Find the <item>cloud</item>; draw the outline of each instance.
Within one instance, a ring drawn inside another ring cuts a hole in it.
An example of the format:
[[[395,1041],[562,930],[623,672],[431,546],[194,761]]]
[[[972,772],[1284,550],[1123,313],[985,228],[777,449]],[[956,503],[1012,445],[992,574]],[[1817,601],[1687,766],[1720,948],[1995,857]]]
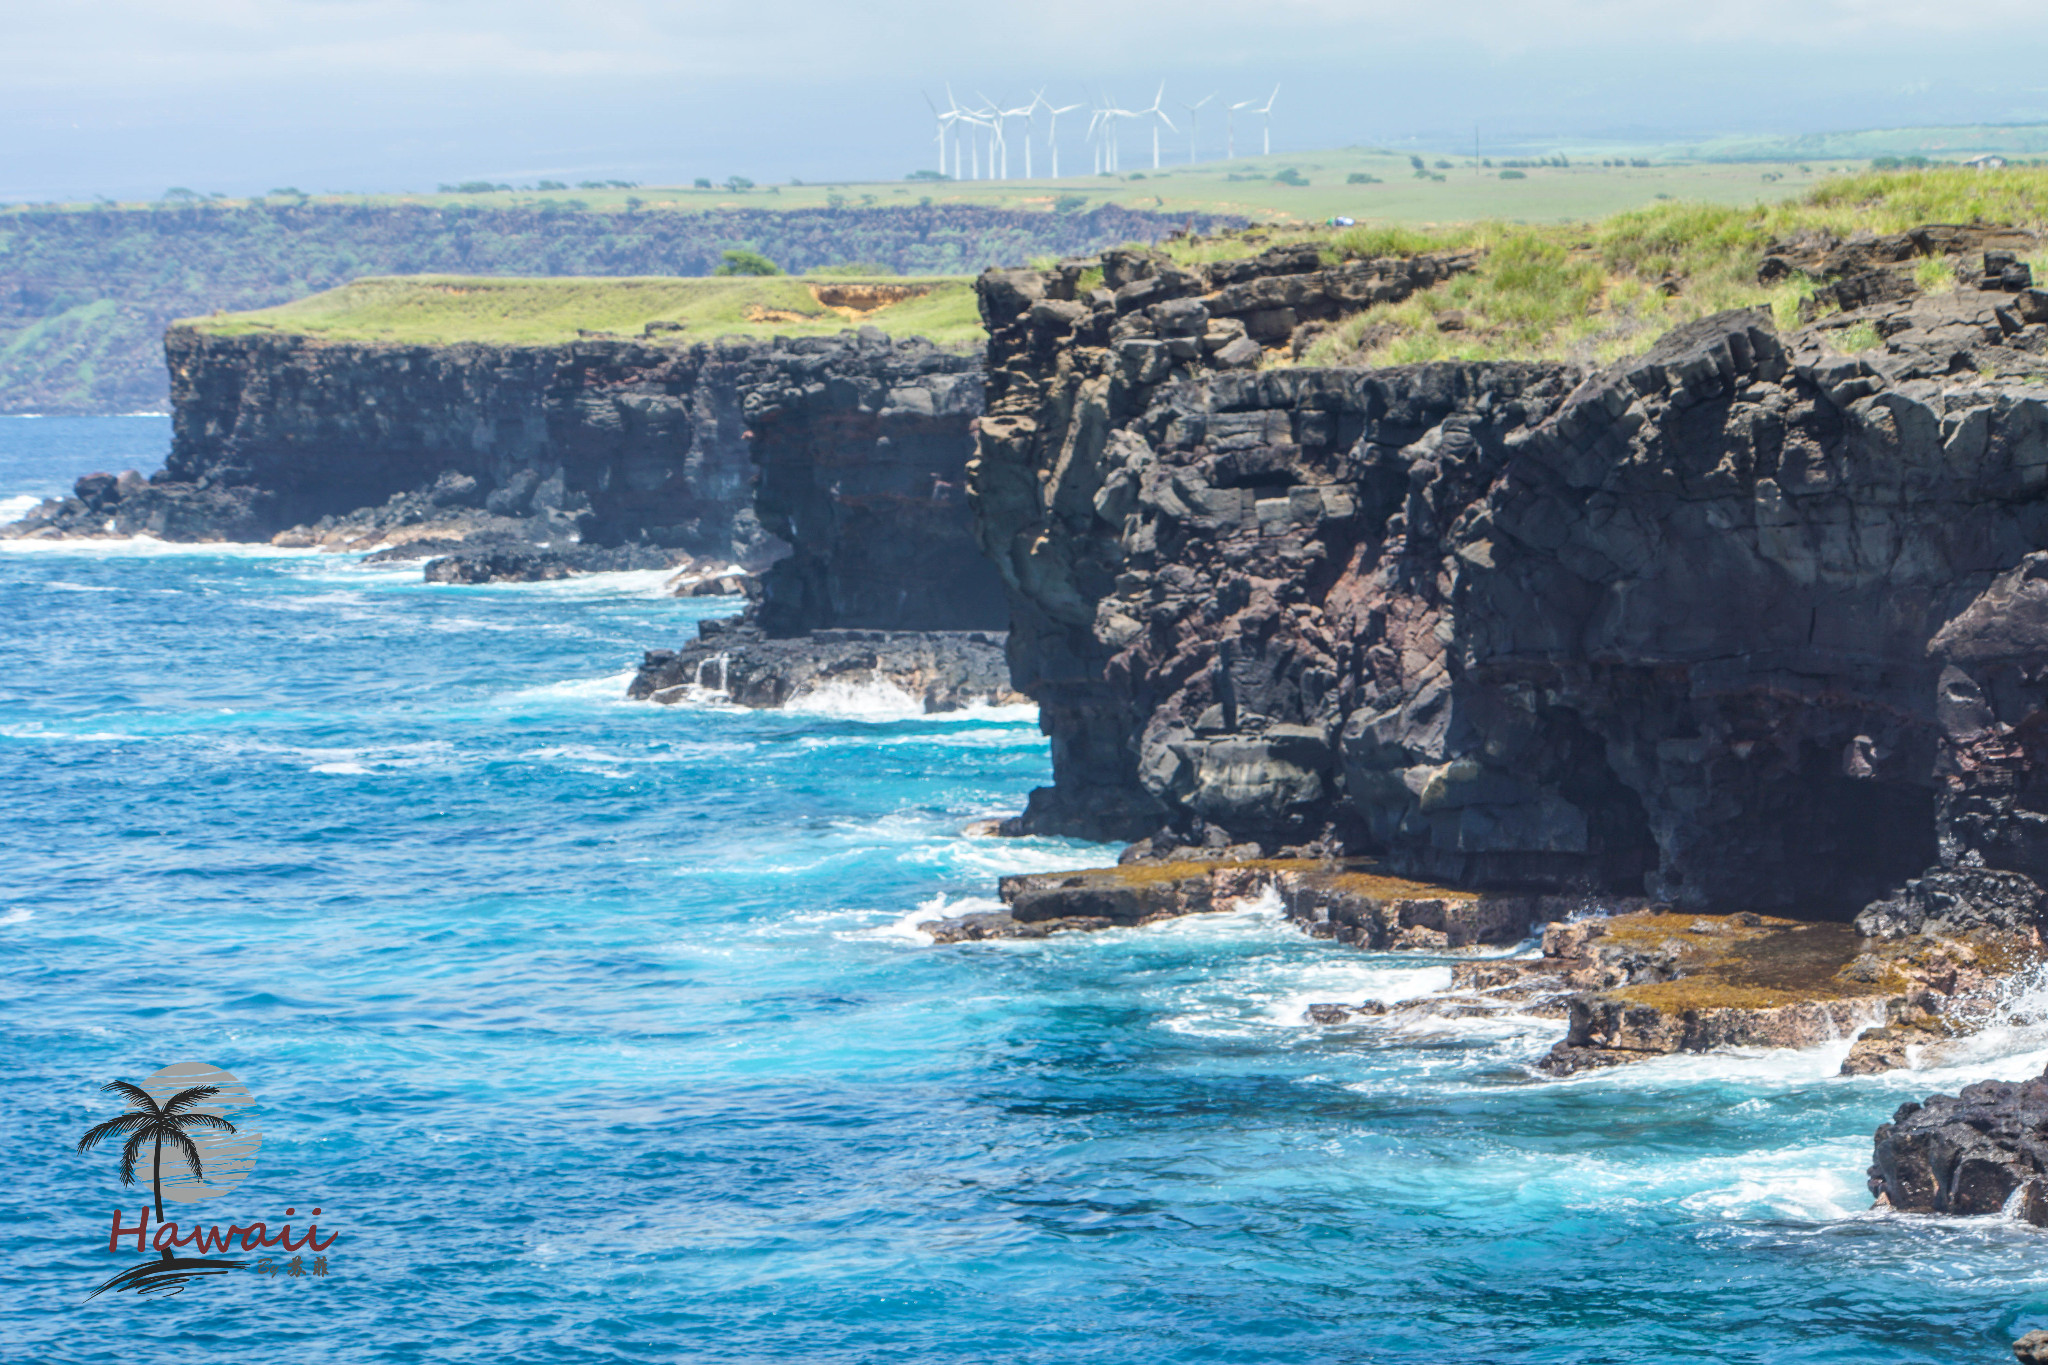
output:
[[[1267,0],[1251,10],[1237,0],[1181,0],[1170,9],[1130,0],[1042,0],[1027,7],[966,7],[953,0],[898,0],[882,6],[850,6],[835,0],[659,3],[651,0],[245,0],[102,0],[91,6],[18,6],[0,36],[0,79],[41,89],[190,88],[225,80],[258,84],[355,79],[567,80],[681,78],[727,83],[865,77],[877,82],[939,79],[945,70],[1009,73],[1033,67],[1055,81],[1066,71],[1264,64],[1277,68],[1349,66],[1365,79],[1382,63],[1420,59],[1440,62],[1449,76],[1475,56],[1493,60],[1633,47],[1644,59],[1683,65],[1689,48],[1866,46],[1910,43],[1916,35],[1943,34],[1960,60],[1976,60],[1975,44],[1958,35],[2031,30],[2037,17],[2032,0],[1961,0],[1935,7],[1924,0],[1730,0],[1683,8],[1662,0],[1499,0],[1434,7],[1390,0]]]
[[[1616,134],[1645,139],[2022,118],[2045,101],[2028,83],[2048,49],[2029,0],[1726,0],[1682,7],[1665,0],[1502,0],[1430,6],[1407,0],[1175,0],[1044,0],[1000,7],[920,0],[858,6],[814,0],[583,0],[98,0],[92,5],[16,3],[0,14],[0,199],[196,185],[257,188],[273,182],[398,189],[542,166],[639,179],[739,171],[756,178],[896,175],[925,158],[930,128],[919,90],[1012,100],[1042,86],[1061,102],[1105,93],[1130,103],[1166,79],[1168,102],[1215,91],[1227,102],[1284,85],[1273,126],[1276,150],[1419,138],[1430,145],[1469,145],[1474,122],[1505,140]]]

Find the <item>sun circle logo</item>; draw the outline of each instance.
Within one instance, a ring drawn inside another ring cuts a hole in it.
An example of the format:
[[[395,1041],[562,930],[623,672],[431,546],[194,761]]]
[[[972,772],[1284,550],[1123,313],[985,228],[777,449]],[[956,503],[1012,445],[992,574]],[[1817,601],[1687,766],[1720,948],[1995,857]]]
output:
[[[196,1176],[186,1152],[176,1143],[165,1143],[161,1157],[161,1189],[163,1200],[189,1205],[232,1192],[252,1173],[263,1136],[250,1120],[255,1102],[248,1088],[231,1073],[210,1063],[184,1062],[167,1065],[138,1084],[157,1104],[167,1106],[191,1090],[210,1088],[212,1093],[184,1099],[179,1105],[181,1113],[212,1116],[233,1125],[229,1128],[205,1123],[183,1124],[183,1130],[200,1158],[200,1170]]]

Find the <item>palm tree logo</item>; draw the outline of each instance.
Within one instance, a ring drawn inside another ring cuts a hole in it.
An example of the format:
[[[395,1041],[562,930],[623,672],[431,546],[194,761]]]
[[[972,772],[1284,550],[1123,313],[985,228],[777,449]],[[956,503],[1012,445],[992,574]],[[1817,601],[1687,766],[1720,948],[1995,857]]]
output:
[[[120,1175],[123,1186],[133,1185],[144,1157],[148,1159],[156,1225],[163,1229],[165,1196],[185,1204],[231,1190],[249,1171],[262,1134],[240,1128],[216,1110],[252,1102],[246,1088],[229,1073],[205,1064],[183,1063],[167,1067],[137,1084],[120,1079],[99,1087],[126,1100],[128,1112],[89,1127],[76,1146],[81,1155],[121,1138]],[[244,1268],[244,1261],[177,1256],[169,1246],[159,1246],[158,1257],[126,1270],[93,1291],[93,1296],[110,1289],[177,1293],[193,1278]],[[208,1082],[170,1090],[179,1080],[202,1079]],[[161,1101],[144,1085],[152,1085],[168,1097]]]
[[[220,1093],[219,1086],[205,1085],[181,1089],[160,1106],[146,1090],[125,1080],[114,1080],[102,1086],[102,1091],[123,1095],[128,1100],[129,1112],[91,1127],[78,1142],[78,1152],[87,1153],[102,1142],[125,1133],[130,1135],[122,1148],[120,1173],[123,1186],[134,1184],[138,1159],[145,1144],[151,1147],[152,1186],[157,1223],[163,1224],[162,1154],[167,1140],[183,1158],[195,1180],[204,1180],[202,1157],[187,1129],[208,1128],[232,1134],[238,1130],[226,1118],[198,1110],[199,1103]],[[162,1260],[173,1260],[170,1249],[161,1251]]]

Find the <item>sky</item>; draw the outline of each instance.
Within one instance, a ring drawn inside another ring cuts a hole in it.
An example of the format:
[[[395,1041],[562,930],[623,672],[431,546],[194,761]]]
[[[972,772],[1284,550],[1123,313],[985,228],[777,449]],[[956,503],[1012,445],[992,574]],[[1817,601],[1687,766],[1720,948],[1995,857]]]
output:
[[[1022,105],[1039,87],[1060,104],[1103,98],[1141,108],[1163,80],[1166,112],[1213,92],[1222,103],[1263,97],[1277,84],[1271,131],[1276,153],[1361,144],[1453,152],[1471,147],[1475,128],[1489,147],[1518,154],[1593,142],[1662,142],[1729,134],[1791,134],[1927,124],[2048,121],[2048,31],[2035,0],[1691,0],[1450,0],[1434,5],[1333,0],[1051,0],[995,6],[936,0],[751,0],[744,4],[649,0],[116,0],[0,0],[0,202],[158,196],[171,186],[238,195],[291,185],[312,192],[429,190],[441,182],[624,179],[656,184],[741,174],[758,181],[892,179],[936,162],[926,95]],[[1221,120],[1204,125],[1204,155],[1221,153]],[[1077,165],[1083,117],[1062,135]]]

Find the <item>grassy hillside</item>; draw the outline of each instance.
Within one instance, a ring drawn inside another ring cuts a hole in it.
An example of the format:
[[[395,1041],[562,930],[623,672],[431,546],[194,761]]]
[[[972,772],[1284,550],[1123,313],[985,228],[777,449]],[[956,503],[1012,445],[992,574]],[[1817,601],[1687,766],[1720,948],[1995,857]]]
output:
[[[501,278],[438,276],[372,277],[278,307],[190,319],[187,324],[216,335],[274,332],[330,340],[433,345],[468,341],[502,345],[549,345],[595,334],[693,343],[722,336],[827,335],[867,322],[901,336],[920,335],[946,346],[975,345],[983,339],[971,283],[963,278],[831,277],[635,278],[611,279]],[[681,330],[649,329],[649,324],[681,324]]]
[[[1440,359],[1556,358],[1597,364],[1641,349],[1671,326],[1723,309],[1770,305],[1783,325],[1792,325],[1812,285],[1796,280],[1770,286],[1757,282],[1757,267],[1771,241],[1812,229],[1847,237],[1860,230],[1885,234],[1928,223],[1989,223],[2048,230],[2048,168],[2017,168],[1984,172],[1954,167],[1842,177],[1820,184],[1795,200],[1746,207],[1675,202],[1624,212],[1590,224],[1546,225],[1493,222],[1429,228],[1375,226],[1272,235],[1319,241],[1334,259],[1465,248],[1483,253],[1477,269],[1397,305],[1385,305],[1354,315],[1316,342],[1303,358],[1309,363],[1411,363]],[[1948,263],[1929,259],[1918,267],[1921,286],[1935,292],[1955,285]],[[1188,259],[1248,249],[1241,242],[1173,244],[1168,249]],[[2029,258],[2038,275],[2048,276],[2048,251]]]

